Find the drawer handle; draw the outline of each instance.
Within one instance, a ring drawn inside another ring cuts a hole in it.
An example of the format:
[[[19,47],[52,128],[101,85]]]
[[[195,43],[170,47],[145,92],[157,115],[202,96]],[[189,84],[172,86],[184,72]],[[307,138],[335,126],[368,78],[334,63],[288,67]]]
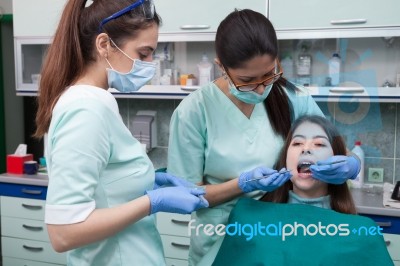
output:
[[[181,244],[173,242],[171,242],[171,245],[175,247],[185,249],[189,249],[190,245],[186,244]]]
[[[22,207],[23,207],[27,209],[34,210],[38,210],[42,209],[42,206],[38,205],[34,205],[26,204],[22,203]]]
[[[179,27],[183,30],[194,30],[209,29],[210,27],[210,25],[183,25]]]
[[[341,20],[331,20],[330,24],[331,23],[333,25],[338,25],[355,24],[365,24],[367,21],[367,19],[345,19]]]
[[[185,221],[173,219],[171,219],[171,222],[176,224],[183,225],[187,226],[189,223],[189,221]]]
[[[42,231],[43,229],[43,227],[41,226],[32,226],[24,224],[23,223],[22,227],[29,230],[34,231]]]
[[[391,221],[387,221],[389,222],[376,222],[377,225],[381,227],[391,227],[392,225]]]
[[[34,195],[38,195],[42,194],[42,191],[40,190],[35,190],[25,189],[26,188],[22,189],[22,192],[28,194]]]
[[[23,244],[23,248],[24,248],[30,251],[38,252],[43,251],[43,247],[35,247],[24,245]]]
[[[389,240],[385,240],[386,247],[387,245],[388,247],[391,243],[391,241]]]

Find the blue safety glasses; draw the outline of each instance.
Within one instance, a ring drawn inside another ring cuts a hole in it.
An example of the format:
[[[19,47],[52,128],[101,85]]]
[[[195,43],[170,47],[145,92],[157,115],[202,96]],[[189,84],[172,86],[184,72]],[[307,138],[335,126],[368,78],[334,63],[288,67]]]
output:
[[[155,9],[154,5],[153,0],[138,0],[136,2],[104,19],[101,22],[99,28],[99,32],[101,32],[103,27],[106,23],[123,15],[133,10],[138,7],[142,9],[143,15],[146,19],[151,19],[154,17]]]

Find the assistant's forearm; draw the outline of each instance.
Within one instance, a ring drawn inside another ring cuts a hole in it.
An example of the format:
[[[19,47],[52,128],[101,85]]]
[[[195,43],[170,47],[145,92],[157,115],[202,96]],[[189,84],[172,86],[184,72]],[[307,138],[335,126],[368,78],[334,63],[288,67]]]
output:
[[[76,224],[60,225],[56,225],[48,224],[47,227],[51,242],[54,249],[58,252],[63,252],[85,245],[99,241],[114,235],[133,223],[134,223],[150,214],[150,201],[148,196],[143,196],[134,200],[119,206],[111,208],[99,209],[95,209],[88,217],[85,221]]]

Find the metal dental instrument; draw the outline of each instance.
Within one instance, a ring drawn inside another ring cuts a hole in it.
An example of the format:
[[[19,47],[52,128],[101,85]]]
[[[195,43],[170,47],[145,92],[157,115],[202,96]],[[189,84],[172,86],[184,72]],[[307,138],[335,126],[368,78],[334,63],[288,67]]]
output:
[[[246,183],[252,181],[256,181],[262,179],[267,178],[272,175],[277,173],[282,174],[292,171],[290,170],[285,170],[287,171],[273,173],[271,174],[256,178],[247,180],[243,183]]]
[[[340,160],[338,161],[337,161],[325,164],[318,164],[321,165],[331,165],[339,163],[346,162],[346,160]]]

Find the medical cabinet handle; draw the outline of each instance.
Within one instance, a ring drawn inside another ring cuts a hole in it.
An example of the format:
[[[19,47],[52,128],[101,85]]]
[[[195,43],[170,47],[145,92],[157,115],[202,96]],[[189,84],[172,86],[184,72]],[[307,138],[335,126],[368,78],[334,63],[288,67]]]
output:
[[[23,244],[23,248],[27,249],[28,250],[37,252],[39,251],[43,251],[43,247],[35,247],[24,245]]]
[[[391,243],[391,241],[389,240],[385,240],[386,247],[387,245],[388,247]]]
[[[181,244],[173,242],[171,242],[171,245],[175,247],[187,249],[189,249],[190,245],[186,244]]]
[[[23,207],[27,209],[35,210],[39,210],[42,209],[42,206],[38,205],[32,205],[23,203],[21,204],[22,206]]]
[[[189,25],[183,25],[179,27],[183,30],[196,30],[209,29],[210,27],[210,25],[191,25],[187,24]]]
[[[24,227],[26,229],[33,231],[42,231],[43,229],[43,227],[41,226],[32,226],[24,224],[21,226]]]
[[[20,191],[24,192],[22,193],[35,195],[39,195],[43,192],[41,190],[37,190],[25,189],[25,188]]]
[[[388,227],[392,226],[392,225],[391,221],[387,221],[389,222],[376,222],[377,225],[381,227]]]
[[[185,225],[185,226],[189,224],[189,221],[184,221],[173,219],[171,219],[171,222],[177,224],[181,225]]]
[[[365,24],[367,21],[367,19],[345,19],[341,20],[331,20],[330,24],[331,23],[333,25],[338,25],[355,24]]]

